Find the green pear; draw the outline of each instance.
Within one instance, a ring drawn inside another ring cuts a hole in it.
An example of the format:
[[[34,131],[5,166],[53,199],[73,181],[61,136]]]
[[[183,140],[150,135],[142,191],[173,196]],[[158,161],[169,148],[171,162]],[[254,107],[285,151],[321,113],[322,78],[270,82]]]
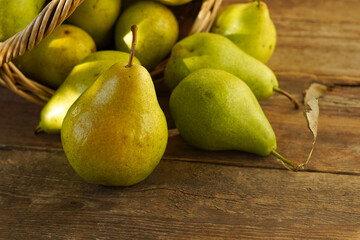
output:
[[[180,81],[192,72],[198,69],[205,68],[212,68],[224,70],[233,74],[248,84],[248,85],[258,99],[262,99],[267,98],[273,95],[273,90],[278,87],[278,82],[274,73],[265,65],[259,61],[245,53],[226,37],[212,33],[197,33],[181,40],[173,47],[170,58],[165,70],[164,75],[165,82],[170,89],[174,89]]]
[[[171,95],[169,104],[171,113],[181,136],[190,144],[196,147],[207,150],[238,150],[256,154],[262,156],[267,156],[273,154],[279,156],[276,150],[277,146],[275,133],[260,106],[256,98],[250,89],[245,83],[235,76],[222,70],[214,69],[200,69],[187,76],[174,90]],[[296,165],[285,159],[280,159],[296,169]]]
[[[250,88],[258,100],[264,99],[273,95],[274,90],[283,93],[292,100],[297,108],[299,103],[284,91],[278,88],[278,82],[276,77],[270,68],[258,60],[245,53],[226,37],[212,33],[198,33],[187,37],[176,43],[172,50],[171,55],[164,71],[164,80],[168,87],[172,90],[190,73],[203,68],[211,68],[223,70],[233,74],[245,82]]]
[[[212,27],[211,32],[217,33],[227,37],[245,52],[264,63],[266,63],[273,53],[276,43],[276,29],[270,17],[267,5],[259,0],[248,3],[244,3],[232,4],[224,8],[218,15]]]
[[[87,0],[81,4],[67,20],[68,23],[75,25],[81,28],[90,34],[94,40],[98,49],[104,49],[112,44],[113,34],[113,28],[120,14],[121,6],[121,0]]]
[[[140,65],[132,64],[131,56],[129,63],[116,63],[98,78],[75,102],[70,108],[65,117],[61,131],[61,139],[64,150],[70,164],[80,177],[90,183],[103,185],[120,186],[128,186],[138,183],[148,177],[158,164],[164,153],[167,144],[168,130],[165,116],[159,105],[151,76],[145,68]]]
[[[125,52],[129,52],[131,47],[131,31],[128,31],[132,25],[137,25],[138,29],[138,40],[135,55],[150,72],[156,66],[170,53],[171,49],[177,40],[179,32],[178,23],[173,13],[166,7],[161,4],[150,1],[141,1],[132,5],[123,11],[116,25],[115,32],[115,41],[116,49]]]
[[[74,66],[90,54],[96,51],[95,43],[91,36],[79,27],[63,24],[53,31],[50,35],[45,38],[36,46],[30,51],[21,56],[20,56],[13,60],[26,76],[52,88],[57,88],[63,82]]]
[[[82,62],[75,66],[65,80],[43,108],[40,115],[40,122],[36,130],[36,133],[43,131],[52,134],[59,134],[62,126],[63,120],[69,108],[84,91],[95,82],[97,78],[114,64],[118,62],[127,62],[129,58],[129,54],[127,53],[116,51],[109,51],[99,51],[91,54],[84,58]],[[140,62],[135,58],[133,63],[140,64]]]
[[[0,0],[0,42],[2,42],[16,34],[18,32],[24,29],[38,14],[44,6],[45,0]]]

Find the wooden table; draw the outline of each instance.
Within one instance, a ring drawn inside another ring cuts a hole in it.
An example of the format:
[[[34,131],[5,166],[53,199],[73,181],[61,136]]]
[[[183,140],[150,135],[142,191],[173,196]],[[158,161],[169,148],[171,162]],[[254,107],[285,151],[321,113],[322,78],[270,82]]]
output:
[[[161,162],[148,179],[132,187],[105,187],[87,184],[70,167],[65,156],[58,136],[44,134],[36,136],[32,133],[38,122],[41,107],[28,102],[0,86],[0,239],[343,239],[360,239],[360,13],[360,1],[354,0],[273,0],[267,1],[275,24],[278,30],[278,41],[275,53],[268,64],[276,73],[281,87],[287,90],[301,101],[303,92],[312,82],[322,82],[332,87],[320,101],[320,114],[318,139],[311,162],[304,171],[295,173],[287,170],[273,157],[261,157],[236,151],[222,152],[209,152],[197,150],[189,146],[178,136],[170,138],[167,150]],[[299,163],[305,160],[311,147],[312,136],[308,130],[301,110],[295,110],[285,97],[277,94],[269,99],[260,102],[277,136],[279,153]],[[168,112],[167,101],[168,93],[158,86],[159,96],[164,110]],[[224,2],[224,6],[235,1],[229,0]]]

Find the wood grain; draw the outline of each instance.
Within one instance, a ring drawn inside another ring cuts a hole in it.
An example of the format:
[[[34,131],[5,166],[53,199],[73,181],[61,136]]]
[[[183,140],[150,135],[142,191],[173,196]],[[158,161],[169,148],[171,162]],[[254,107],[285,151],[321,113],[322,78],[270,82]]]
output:
[[[40,107],[26,101],[0,86],[0,239],[339,239],[360,239],[360,201],[358,196],[360,191],[360,130],[359,126],[360,110],[360,28],[359,1],[353,0],[291,0],[287,1],[273,0],[267,2],[278,31],[278,43],[274,54],[268,64],[276,73],[281,87],[301,101],[304,90],[314,82],[319,82],[330,86],[327,94],[319,100],[320,112],[318,139],[312,160],[304,172],[293,173],[288,171],[273,157],[261,157],[236,151],[226,151],[212,152],[195,149],[182,140],[180,136],[171,137],[164,158],[149,178],[137,185],[125,188],[105,187],[87,184],[70,167],[63,152],[59,136],[46,134],[32,135],[39,121]],[[305,160],[310,149],[312,137],[306,126],[302,111],[293,109],[291,103],[283,96],[276,94],[260,103],[276,134],[279,152],[293,161],[300,162]],[[157,83],[156,87],[160,103],[166,114],[170,128],[175,127],[169,112],[168,101],[169,93],[162,83]],[[233,3],[247,1],[225,0],[223,6]]]
[[[273,0],[271,1],[265,1],[269,8],[271,17],[277,29],[277,44],[276,49],[268,64],[275,71],[297,72],[330,76],[351,76],[360,81],[360,72],[359,68],[360,54],[353,54],[360,51],[360,44],[358,40],[360,34],[360,30],[358,26],[360,23],[360,16],[354,9],[360,8],[360,2],[355,0],[347,0],[343,1],[331,0],[295,0],[287,1]],[[222,8],[235,3],[245,3],[250,2],[247,0],[224,0]]]
[[[293,0],[289,1],[271,0],[266,2],[270,10],[270,14],[277,29],[278,37],[275,51],[268,64],[274,71],[293,71],[316,74],[329,75],[335,75],[359,77],[360,73],[359,63],[360,61],[360,54],[355,54],[360,52],[360,42],[358,41],[360,34],[359,23],[360,25],[360,16],[355,9],[359,9],[360,5],[360,1],[352,0],[341,1],[333,0]],[[245,0],[232,0],[224,2],[223,6],[233,3],[242,2],[249,2]]]
[[[1,206],[7,206],[1,210],[0,239],[112,239],[115,235],[122,239],[255,239],[358,239],[360,235],[360,212],[354,209],[360,207],[358,195],[360,188],[360,178],[356,176],[321,173],[293,173],[285,170],[229,167],[216,164],[188,163],[173,161],[162,161],[151,176],[143,182],[132,187],[122,188],[104,187],[87,184],[74,173],[62,152],[27,151],[17,150],[1,151],[2,160],[0,194]]]

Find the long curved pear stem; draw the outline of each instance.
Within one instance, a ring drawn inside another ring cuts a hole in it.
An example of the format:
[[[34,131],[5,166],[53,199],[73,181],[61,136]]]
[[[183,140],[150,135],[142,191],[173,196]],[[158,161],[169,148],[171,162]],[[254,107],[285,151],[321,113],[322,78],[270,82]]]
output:
[[[279,93],[284,95],[285,96],[291,101],[294,103],[295,110],[296,109],[300,108],[300,103],[292,96],[287,92],[279,88],[274,87],[273,90]]]
[[[299,166],[287,159],[282,156],[274,150],[272,150],[271,153],[273,155],[276,157],[280,160],[281,160],[285,167],[289,169],[289,170],[296,171],[302,166]],[[287,166],[291,166],[291,168],[290,168]]]
[[[131,25],[132,36],[133,36],[132,40],[132,44],[131,49],[129,61],[127,65],[125,66],[127,67],[131,67],[133,64],[133,60],[135,52],[135,50],[137,39],[137,27],[138,26],[134,25],[132,27]]]

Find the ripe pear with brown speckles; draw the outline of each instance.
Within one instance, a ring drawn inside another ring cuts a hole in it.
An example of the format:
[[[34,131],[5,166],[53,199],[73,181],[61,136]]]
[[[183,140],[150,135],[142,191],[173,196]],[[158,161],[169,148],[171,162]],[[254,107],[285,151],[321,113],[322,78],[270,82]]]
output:
[[[168,134],[167,124],[165,116],[159,105],[151,77],[147,70],[140,65],[132,64],[130,59],[129,64],[117,63],[99,77],[92,86],[83,93],[71,107],[65,117],[61,131],[61,138],[64,150],[70,164],[77,173],[87,182],[95,184],[117,186],[128,186],[138,183],[148,177],[158,164],[164,153],[167,144]],[[134,52],[132,49],[132,57]]]

